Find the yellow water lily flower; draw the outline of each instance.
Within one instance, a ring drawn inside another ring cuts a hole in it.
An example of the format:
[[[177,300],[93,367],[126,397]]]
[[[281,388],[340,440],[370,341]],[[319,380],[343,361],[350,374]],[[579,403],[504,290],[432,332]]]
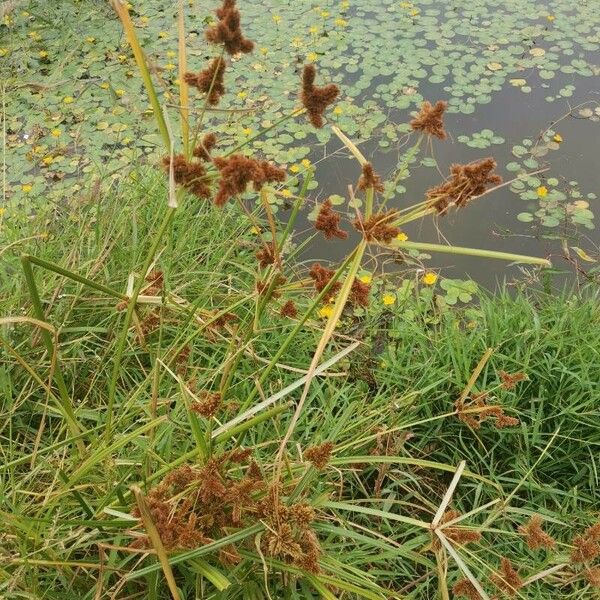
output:
[[[553,141],[558,142],[556,143],[561,143],[563,140],[562,136],[558,133],[553,136]]]
[[[32,190],[33,186],[30,184],[23,184],[22,187],[22,191],[25,193],[30,193]]]
[[[276,14],[277,15],[272,15],[272,20],[276,23],[274,24],[279,24],[281,21],[281,16]]]
[[[48,52],[44,50],[40,50],[38,54],[39,58],[42,59],[48,58]]]
[[[345,19],[341,18],[336,18],[335,20],[335,24],[340,27],[345,27],[348,23]]]
[[[320,308],[320,309],[318,313],[320,318],[328,318],[332,316],[334,311],[334,307],[330,304],[328,304]]]
[[[319,28],[316,26],[311,26],[309,30],[309,33],[313,34],[313,35],[318,33],[319,32]]]
[[[536,189],[538,197],[542,198],[547,196],[548,194],[548,190],[545,186],[541,186]]]
[[[426,285],[432,286],[433,285],[437,282],[438,276],[436,273],[431,272],[427,272],[423,275],[422,280],[422,282]]]
[[[51,133],[52,136],[57,138],[58,136],[59,138],[62,133],[62,132],[60,129],[56,128],[52,130]]]
[[[370,274],[366,274],[359,277],[359,281],[360,281],[365,284],[370,284],[372,281],[372,277]]]
[[[70,104],[74,102],[74,98],[72,96],[68,96],[63,98],[63,103],[68,104]]]
[[[116,88],[115,93],[118,97],[122,97],[125,93],[125,90],[123,89],[117,89]]]
[[[237,97],[243,100],[244,99],[247,97],[247,92],[245,91],[240,91],[237,93]]]
[[[309,52],[307,55],[307,60],[310,62],[314,62],[318,59],[318,55],[317,53],[313,51],[314,52]]]
[[[303,159],[301,162],[302,166],[306,167],[304,168],[309,168],[311,165],[311,161],[308,159]]]
[[[396,239],[401,242],[407,241],[408,239],[408,235],[403,232],[401,232],[397,234]]]
[[[337,106],[336,106],[333,111],[333,112],[335,115],[339,115],[343,114],[343,110],[341,107]]]
[[[390,293],[385,293],[382,299],[384,305],[393,305],[396,301],[396,297],[395,295]]]
[[[290,189],[286,188],[281,191],[281,195],[284,197],[289,198],[293,196],[293,195]]]
[[[551,22],[555,20],[555,16],[553,15],[549,15],[545,18],[547,18],[547,20]]]
[[[325,10],[322,10],[320,14],[324,19],[330,15],[329,11]]]
[[[293,173],[298,173],[300,170],[300,166],[296,164],[290,166],[289,170]]]

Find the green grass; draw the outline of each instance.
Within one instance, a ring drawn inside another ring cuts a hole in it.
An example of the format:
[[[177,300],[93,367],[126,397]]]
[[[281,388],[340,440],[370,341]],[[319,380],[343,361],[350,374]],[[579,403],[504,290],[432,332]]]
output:
[[[577,570],[567,566],[572,536],[598,519],[598,447],[600,443],[600,315],[597,290],[547,295],[522,289],[479,295],[478,303],[466,309],[443,309],[432,299],[409,292],[390,308],[382,304],[378,289],[367,314],[345,312],[323,361],[359,340],[359,346],[313,381],[283,464],[284,499],[309,502],[317,512],[314,528],[321,545],[320,573],[314,575],[264,552],[265,521],[254,517],[210,544],[167,555],[181,598],[443,598],[461,574],[451,555],[431,552],[431,522],[462,459],[467,462],[450,505],[462,513],[477,511],[460,524],[483,533],[482,541],[455,549],[491,596],[489,575],[507,555],[526,578],[556,566],[555,572],[520,589],[520,598],[597,598]],[[119,299],[34,264],[34,278],[48,323],[59,331],[57,361],[47,353],[35,324],[15,321],[2,323],[0,359],[0,519],[0,598],[169,598],[164,570],[155,556],[136,553],[128,546],[144,528],[129,516],[136,503],[130,487],[137,484],[145,495],[179,464],[202,465],[209,456],[238,445],[251,449],[268,482],[274,477],[278,447],[287,431],[302,385],[239,426],[226,426],[217,438],[211,434],[224,422],[299,379],[307,371],[323,329],[322,319],[309,318],[267,377],[261,377],[295,324],[278,316],[281,301],[294,297],[302,313],[314,300],[292,279],[280,300],[268,303],[262,316],[255,291],[257,239],[234,206],[221,211],[188,199],[175,215],[157,255],[156,267],[164,272],[165,287],[157,306],[158,327],[140,339],[135,325],[129,328],[107,428],[111,373],[125,312],[116,309]],[[130,272],[137,275],[167,208],[164,178],[145,171],[101,202],[83,199],[39,214],[19,228],[2,223],[0,310],[4,317],[33,316],[31,300],[21,269],[20,254],[30,254],[125,295]],[[474,391],[493,390],[493,396],[521,425],[499,430],[488,420],[475,432],[456,418],[453,406],[488,347],[494,349],[475,384]],[[230,409],[207,421],[188,409],[193,399],[181,384],[197,390],[221,388],[225,381]],[[545,518],[545,527],[558,541],[555,551],[528,551],[516,528],[537,512]],[[80,434],[76,444],[54,386],[47,383],[59,367],[62,373]],[[336,444],[329,466],[319,472],[302,460],[302,450],[326,440]],[[233,540],[242,557],[236,566],[224,566],[218,559],[218,549]],[[511,390],[499,389],[499,371],[526,372],[528,379]],[[228,330],[206,327],[218,312],[235,312],[238,321]],[[171,359],[189,343],[191,351],[186,367],[178,371]],[[294,245],[288,251],[289,269],[302,281],[304,266],[293,261]],[[142,324],[153,309],[142,304],[137,315]],[[239,478],[240,466],[229,465],[228,474]],[[186,304],[168,307],[175,296]]]

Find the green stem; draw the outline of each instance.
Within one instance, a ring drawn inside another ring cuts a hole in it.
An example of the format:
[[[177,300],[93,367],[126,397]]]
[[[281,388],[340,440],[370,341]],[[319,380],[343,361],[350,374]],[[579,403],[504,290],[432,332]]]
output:
[[[114,406],[117,382],[121,365],[122,358],[126,343],[128,333],[138,297],[145,280],[145,276],[152,262],[164,235],[173,220],[175,212],[174,208],[168,207],[167,212],[151,246],[150,250],[147,255],[141,271],[141,275],[134,287],[132,295],[129,299],[124,322],[118,339],[114,357],[113,367],[109,383],[106,426],[105,433],[106,439],[109,439],[112,428],[112,414]]]
[[[55,347],[50,332],[41,328],[41,336],[51,359],[54,357],[55,363],[53,377],[59,392],[60,406],[67,422],[72,435],[76,438],[76,444],[81,457],[85,455],[86,451],[84,443],[78,436],[81,436],[82,429],[78,422],[73,409],[70,396],[59,364],[58,355],[58,351]],[[39,321],[47,322],[42,306],[38,291],[33,274],[30,257],[26,255],[21,257],[21,261],[31,301],[33,306],[35,316]]]
[[[461,255],[474,256],[484,258],[498,259],[527,264],[533,264],[550,267],[551,263],[549,260],[536,257],[495,251],[437,244],[404,241],[393,243],[394,248],[412,249],[429,252],[439,252],[457,255]]]

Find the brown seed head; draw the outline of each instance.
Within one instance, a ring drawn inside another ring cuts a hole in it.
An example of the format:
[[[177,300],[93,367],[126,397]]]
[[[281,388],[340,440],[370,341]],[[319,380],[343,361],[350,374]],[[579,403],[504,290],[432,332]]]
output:
[[[308,448],[304,453],[304,457],[307,461],[311,462],[316,469],[323,470],[330,460],[331,453],[334,447],[333,443],[328,441],[322,444]]]
[[[442,140],[447,139],[447,134],[444,128],[443,119],[443,115],[447,107],[447,102],[443,101],[439,101],[434,105],[427,101],[422,104],[421,110],[417,117],[410,122],[411,128],[414,130],[422,131],[430,135],[437,137]]]
[[[543,520],[541,516],[537,515],[533,515],[529,521],[524,525],[519,527],[518,530],[525,538],[527,544],[530,549],[535,550],[541,548],[553,548],[556,542],[551,536],[543,531],[542,526]]]
[[[332,238],[346,239],[348,236],[347,232],[339,228],[339,224],[341,219],[341,215],[332,209],[332,203],[328,198],[321,206],[315,223],[315,227],[317,230],[322,231],[326,239],[334,239]]]
[[[321,266],[320,263],[314,263],[309,272],[310,277],[314,280],[314,286],[316,291],[320,293],[327,286],[336,272]],[[336,293],[338,292],[341,287],[341,283],[337,281],[333,283],[324,299],[327,302],[334,298]]]
[[[228,54],[232,55],[240,53],[248,53],[252,51],[254,46],[253,42],[243,36],[241,29],[241,22],[240,13],[236,6],[235,0],[224,0],[222,6],[215,11],[219,21],[213,26],[207,29],[205,35],[206,39],[211,43],[218,44],[223,44],[225,50]]]
[[[254,190],[259,191],[264,184],[271,182],[283,182],[286,177],[286,172],[267,161],[254,159],[238,154],[234,154],[226,158],[220,157],[214,159],[214,163],[220,173],[219,188],[215,200],[216,206],[222,206],[231,198],[246,191],[248,185],[252,182]]]
[[[207,94],[207,98],[208,104],[213,106],[217,104],[225,93],[224,81],[224,77],[227,61],[220,56],[211,60],[208,67],[197,74],[187,72],[184,76],[185,82],[190,86],[195,87],[201,92]]]
[[[282,305],[280,312],[280,317],[296,318],[298,313],[297,308],[295,304],[292,300],[288,300]]]
[[[217,142],[217,138],[215,134],[211,132],[206,134],[202,139],[199,144],[194,150],[193,155],[203,161],[209,162],[211,159],[210,153],[214,148]]]
[[[509,559],[502,557],[501,562],[500,571],[490,577],[491,580],[494,585],[508,596],[513,597],[517,595],[518,591],[523,585],[523,581]]]
[[[380,176],[375,172],[371,163],[368,162],[363,165],[361,175],[358,182],[358,190],[364,191],[371,187],[377,192],[381,193],[385,190]]]
[[[212,194],[210,187],[207,183],[206,170],[203,164],[194,162],[189,162],[181,153],[173,156],[172,160],[175,183],[184,187],[191,193],[201,199],[209,199]],[[162,160],[163,169],[169,174],[171,164],[171,156],[165,156]]]
[[[390,243],[398,234],[400,230],[392,224],[399,212],[392,210],[391,210],[372,215],[368,220],[363,220],[362,216],[357,218],[352,225],[360,232],[361,232],[367,241],[371,242],[375,241],[385,243]]]
[[[200,400],[192,402],[191,408],[193,411],[208,419],[214,417],[222,405],[222,401],[221,394],[205,391],[200,394]]]
[[[463,165],[456,164],[451,167],[451,175],[445,182],[428,190],[426,194],[431,206],[435,208],[439,214],[445,214],[450,206],[464,207],[472,198],[482,195],[490,186],[497,185],[502,182],[502,178],[493,172],[497,165],[495,160],[491,157]]]
[[[600,588],[600,567],[593,567],[584,571],[583,575],[586,580],[591,586],[596,588]]]
[[[273,242],[268,242],[254,254],[258,260],[261,267],[264,268],[276,262],[276,249]]]
[[[339,94],[339,90],[338,86],[334,84],[330,84],[320,87],[315,86],[314,82],[316,75],[316,68],[314,64],[309,64],[304,66],[302,78],[302,84],[300,98],[302,105],[306,108],[308,117],[313,126],[320,129],[324,124],[323,115],[327,106],[333,103]]]
[[[454,596],[458,598],[466,598],[469,600],[480,600],[481,598],[480,594],[471,582],[467,579],[462,579],[455,583],[452,589]]]

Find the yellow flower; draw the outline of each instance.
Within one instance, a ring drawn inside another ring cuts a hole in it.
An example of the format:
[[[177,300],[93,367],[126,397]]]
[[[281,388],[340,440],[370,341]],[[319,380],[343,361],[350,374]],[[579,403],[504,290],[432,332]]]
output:
[[[346,10],[349,8],[350,4],[351,3],[347,0],[343,0],[340,5],[340,6],[342,10]]]
[[[328,318],[332,316],[334,311],[334,309],[332,305],[328,304],[319,309],[319,317],[324,318]]]
[[[339,115],[343,114],[343,109],[341,107],[337,106],[336,106],[333,111],[334,114]]]
[[[318,33],[319,32],[319,28],[316,26],[311,26],[309,30],[310,33],[313,34],[313,35]]]
[[[172,50],[168,50],[166,53],[166,56],[169,58],[174,58],[177,54],[176,52]]]
[[[169,63],[164,66],[165,70],[171,71],[175,69],[176,67],[176,65],[172,63]]]
[[[116,88],[115,93],[118,97],[121,97],[125,94],[125,90],[121,89],[117,89]]]
[[[548,15],[547,18],[547,20],[551,22],[555,20],[555,16],[553,15]]]
[[[326,10],[322,10],[320,14],[323,18],[324,18],[328,17],[330,13]]]
[[[292,39],[291,45],[296,48],[298,48],[302,47],[303,43],[303,42],[302,38],[298,37],[296,37]]]
[[[28,34],[31,39],[34,40],[38,40],[42,37],[40,35],[37,31],[33,31]]]
[[[318,59],[318,55],[315,51],[308,53],[307,58],[308,61],[310,62],[314,62]]]
[[[62,131],[60,129],[56,128],[52,130],[51,133],[52,136],[58,138],[62,133]]]
[[[144,26],[147,25],[148,21],[149,21],[149,17],[145,15],[140,17],[141,24]]]
[[[4,47],[3,47],[1,48],[0,49],[0,57],[8,56],[9,52],[8,48]]]
[[[290,189],[286,188],[281,191],[281,195],[287,198],[292,197],[293,194],[292,193]]]
[[[407,9],[412,7],[412,3],[410,2],[401,2],[400,4],[400,8]]]
[[[558,143],[561,143],[563,140],[562,136],[558,133],[553,136],[553,140]]]
[[[49,166],[54,160],[54,158],[50,155],[43,157],[42,161],[44,165]]]
[[[70,104],[74,102],[74,98],[72,96],[68,96],[63,98],[63,103],[68,104]]]
[[[303,159],[301,162],[302,166],[306,167],[304,168],[309,168],[311,165],[311,161],[308,159]]]
[[[242,99],[242,100],[246,98],[247,96],[247,92],[245,91],[241,91],[237,93],[238,98]]]
[[[38,55],[40,59],[44,59],[48,57],[48,52],[44,50],[40,50],[42,51],[39,51]]]
[[[261,232],[261,231],[258,227],[254,226],[252,226],[250,230],[251,233],[255,235],[259,235]]]
[[[335,24],[340,27],[345,27],[348,23],[345,19],[341,18],[336,18],[335,20]]]
[[[169,36],[168,32],[164,31],[160,31],[158,35],[159,38],[165,38]]]
[[[85,41],[91,44],[95,42],[97,40],[93,37],[91,36],[87,36]]]
[[[393,305],[396,301],[396,295],[389,293],[384,294],[384,295],[382,300],[384,305]]]
[[[261,47],[260,50],[261,54],[266,55],[268,54],[268,48],[266,47]]]
[[[121,54],[119,55],[118,56],[118,60],[121,62],[125,62],[127,59],[127,55]]]
[[[426,285],[434,285],[437,281],[438,277],[436,273],[430,272],[428,272],[424,274],[422,278],[422,282]]]
[[[29,193],[32,191],[32,187],[34,187],[30,184],[23,184],[22,187],[22,191],[25,193]]]
[[[370,284],[372,281],[372,277],[370,274],[366,274],[359,277],[359,281],[363,282],[361,283]]]
[[[131,143],[132,141],[132,139],[128,137],[126,137],[122,139],[121,142],[123,145],[127,145]]]
[[[296,164],[295,164],[291,166],[289,170],[293,173],[298,173],[300,170],[300,166]]]
[[[100,84],[100,87],[103,89],[107,89],[109,88],[109,84],[106,82],[104,82]]]
[[[279,24],[281,20],[281,16],[276,14],[277,15],[272,15],[272,20],[273,20],[275,24]]]
[[[252,128],[247,127],[243,129],[242,132],[244,135],[249,136],[252,134],[253,130]]]
[[[419,9],[413,9],[409,14],[414,17],[419,15]]]
[[[408,236],[403,232],[401,232],[397,234],[396,239],[401,242],[406,241],[408,240]]]
[[[547,196],[548,192],[548,190],[545,186],[541,186],[536,189],[538,197],[542,198]]]

